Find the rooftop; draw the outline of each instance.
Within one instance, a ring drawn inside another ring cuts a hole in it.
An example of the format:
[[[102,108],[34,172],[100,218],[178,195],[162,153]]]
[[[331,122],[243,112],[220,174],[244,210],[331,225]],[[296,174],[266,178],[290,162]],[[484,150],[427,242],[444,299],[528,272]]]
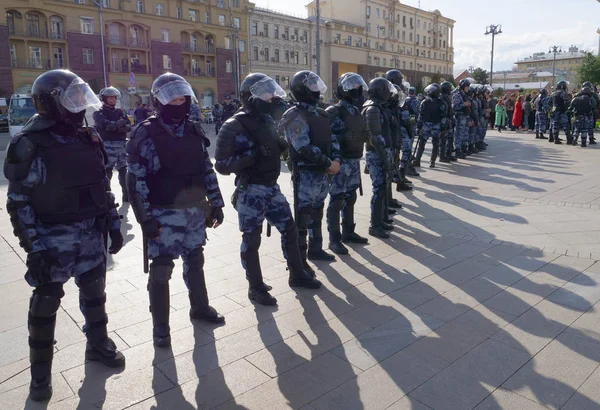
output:
[[[578,49],[578,47],[572,46],[565,51],[556,54],[556,60],[575,59],[580,58],[584,58],[587,53]],[[543,52],[539,52],[525,58],[517,60],[516,64],[528,62],[549,61],[554,60],[554,54],[549,52],[550,53]]]

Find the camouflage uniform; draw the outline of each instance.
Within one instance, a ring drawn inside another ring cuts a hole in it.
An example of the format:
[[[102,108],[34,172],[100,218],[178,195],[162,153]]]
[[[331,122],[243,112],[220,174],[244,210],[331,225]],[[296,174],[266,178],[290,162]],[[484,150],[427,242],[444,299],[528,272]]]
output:
[[[427,142],[430,136],[432,138],[433,148],[431,156],[431,164],[434,164],[439,153],[440,140],[441,130],[446,126],[446,118],[447,108],[442,98],[434,98],[428,97],[420,104],[419,115],[417,121],[417,129],[420,133],[418,149],[416,158],[416,162],[420,167],[420,160],[423,154]]]
[[[193,103],[192,103],[190,107],[190,112],[188,118],[188,119],[193,122],[201,122],[202,120],[202,116],[201,111],[198,105]]]
[[[569,142],[571,138],[569,132],[569,120],[566,112],[569,105],[568,94],[563,90],[556,90],[551,97],[553,110],[551,128],[551,138],[560,142],[559,135],[561,128],[565,133]]]
[[[594,139],[593,138],[594,128],[593,113],[596,109],[596,103],[594,98],[580,93],[572,100],[568,111],[574,112],[575,117],[573,139],[575,145],[580,133],[582,136],[582,146],[585,146],[587,142],[586,138],[589,137],[591,143]]]
[[[470,98],[471,103],[472,105],[471,118],[473,125],[469,129],[469,135],[468,144],[470,145],[474,144],[477,140],[479,129],[479,123],[480,107],[478,98]]]
[[[536,109],[535,118],[535,132],[542,134],[547,131],[548,127],[548,118],[547,114],[551,101],[550,97],[546,95],[540,94],[534,103]]]
[[[326,171],[334,160],[340,162],[339,144],[335,136],[331,134],[328,116],[324,111],[312,105],[304,103],[299,103],[284,113],[280,126],[283,130],[286,139],[290,145],[290,152],[294,166],[294,182],[295,206],[300,239],[299,243],[301,254],[306,251],[306,237],[308,232],[308,253],[322,250],[322,222],[324,211],[324,203],[329,191],[329,175]],[[322,143],[316,144],[312,141],[319,132]],[[309,125],[308,121],[315,122],[314,126]],[[316,125],[317,121],[321,125]]]
[[[469,143],[469,128],[468,124],[471,120],[471,107],[467,107],[463,104],[469,100],[468,96],[464,92],[457,88],[451,93],[452,109],[455,115],[456,125],[454,134],[455,142],[455,147],[457,151]]]

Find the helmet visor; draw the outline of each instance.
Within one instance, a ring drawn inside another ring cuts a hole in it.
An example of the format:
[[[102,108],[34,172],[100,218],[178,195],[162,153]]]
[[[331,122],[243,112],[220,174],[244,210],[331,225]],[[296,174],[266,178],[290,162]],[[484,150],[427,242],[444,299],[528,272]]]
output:
[[[267,102],[275,98],[279,98],[284,99],[286,95],[285,91],[270,77],[266,77],[258,81],[249,88],[251,94],[253,98],[257,98],[263,101]]]
[[[389,98],[393,98],[397,96],[398,95],[398,91],[394,85],[390,82],[388,80],[389,86],[390,95],[391,97]]]
[[[398,93],[398,99],[400,108],[401,107],[403,106],[406,100],[407,96],[401,89]]]
[[[356,74],[347,75],[342,81],[341,84],[343,91],[347,92],[354,89],[358,89],[362,86],[364,90],[368,90],[368,86],[364,80],[360,75]]]
[[[101,107],[101,102],[88,84],[78,77],[72,81],[66,90],[62,91],[59,95],[59,101],[61,105],[71,113],[77,113],[92,107],[98,109]]]
[[[303,83],[311,92],[315,92],[324,93],[327,89],[327,87],[320,77],[316,74],[312,73],[306,77],[303,81]]]
[[[157,89],[153,90],[153,94],[158,100],[162,105],[166,105],[173,100],[177,98],[186,96],[193,97],[194,95],[193,91],[190,85],[186,81],[178,80],[168,82],[161,87]]]

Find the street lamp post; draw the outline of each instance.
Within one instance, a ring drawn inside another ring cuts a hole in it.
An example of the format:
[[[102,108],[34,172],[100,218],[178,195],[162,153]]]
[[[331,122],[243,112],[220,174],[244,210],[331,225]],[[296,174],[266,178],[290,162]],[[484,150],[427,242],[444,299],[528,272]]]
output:
[[[320,76],[321,49],[320,44],[320,5],[319,0],[316,0],[316,74]]]
[[[502,25],[496,25],[492,24],[488,26],[487,25],[485,35],[490,35],[491,33],[492,39],[491,57],[490,80],[490,84],[493,88],[493,65],[494,53],[495,35],[501,34],[502,32]]]
[[[553,55],[553,77],[552,75],[553,83],[553,88],[555,85],[555,70],[556,54],[561,53],[562,53],[562,50],[560,46],[550,46],[548,54],[552,53]]]
[[[99,15],[101,40],[102,56],[103,74],[104,84],[104,88],[108,87],[107,79],[106,66],[106,59],[105,52],[104,37],[103,14],[103,0],[95,1],[97,0],[92,0],[94,4],[100,9]]]

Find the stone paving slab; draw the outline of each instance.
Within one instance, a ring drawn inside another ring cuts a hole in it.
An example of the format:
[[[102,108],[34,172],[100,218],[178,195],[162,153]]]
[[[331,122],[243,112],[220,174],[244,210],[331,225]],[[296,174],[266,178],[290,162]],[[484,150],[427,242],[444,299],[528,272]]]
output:
[[[224,327],[189,322],[189,299],[180,273],[181,261],[177,261],[171,288],[172,349],[155,349],[152,344],[145,276],[142,271],[140,231],[128,205],[120,207],[127,246],[108,261],[107,290],[110,335],[127,356],[127,368],[117,372],[83,360],[85,341],[76,285],[68,283],[58,316],[53,399],[45,405],[27,401],[29,373],[26,319],[31,289],[23,282],[25,254],[20,248],[0,202],[0,364],[0,409],[151,409],[393,409],[525,409],[558,408],[576,410],[600,408],[600,153],[597,148],[559,147],[535,140],[531,135],[489,132],[490,149],[467,160],[423,170],[412,192],[397,196],[405,206],[394,218],[396,228],[387,242],[372,238],[366,247],[352,246],[349,255],[315,265],[325,286],[318,291],[290,290],[278,234],[263,238],[261,260],[265,277],[279,301],[279,307],[254,306],[247,298],[245,277],[239,261],[240,235],[235,211],[228,205],[224,225],[209,232],[209,241],[205,249],[207,285],[212,304],[227,317]],[[369,196],[360,197],[356,207],[357,232],[366,233],[369,221]],[[218,176],[225,199],[232,194],[234,178]],[[284,168],[279,185],[291,203],[290,175]],[[5,194],[6,182],[0,175],[0,196]],[[362,175],[365,188],[369,186],[368,176]]]

